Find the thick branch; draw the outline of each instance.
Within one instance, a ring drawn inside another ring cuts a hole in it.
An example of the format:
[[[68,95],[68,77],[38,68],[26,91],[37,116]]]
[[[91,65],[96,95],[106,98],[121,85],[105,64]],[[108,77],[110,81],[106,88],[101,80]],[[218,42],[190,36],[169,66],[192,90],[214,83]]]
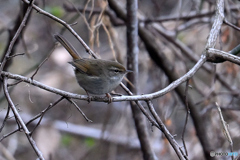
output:
[[[206,50],[208,56],[207,59],[208,62],[219,63],[221,63],[225,61],[229,61],[236,64],[240,65],[240,57],[236,56],[233,53],[232,55],[230,51],[230,53],[218,50],[213,48],[209,48],[208,50],[207,48],[207,52]],[[238,45],[239,47],[240,49],[240,45]]]
[[[207,49],[208,48],[214,48],[217,41],[218,36],[224,19],[224,0],[217,0],[216,4],[217,8],[216,10],[214,22],[213,24],[210,32],[208,38],[205,48]]]
[[[138,61],[138,51],[139,53],[138,44],[138,20],[137,16],[138,4],[138,0],[127,0],[127,5],[126,3],[127,9],[127,24],[126,22],[127,28],[127,63],[128,69],[133,71],[133,73],[127,75],[128,78],[132,83],[135,87],[132,87],[134,86],[128,84],[128,88],[135,94],[139,93],[138,92]],[[156,158],[152,148],[147,130],[146,122],[143,115],[141,111],[138,107],[136,103],[131,103],[132,115],[134,120],[137,133],[140,142],[144,160],[155,160]]]

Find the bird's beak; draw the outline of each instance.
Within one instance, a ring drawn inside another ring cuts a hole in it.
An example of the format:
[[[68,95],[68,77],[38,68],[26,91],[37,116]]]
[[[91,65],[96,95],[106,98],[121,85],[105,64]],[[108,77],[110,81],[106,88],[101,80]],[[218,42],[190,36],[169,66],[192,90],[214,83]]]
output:
[[[134,71],[128,70],[126,70],[126,73],[130,73]]]

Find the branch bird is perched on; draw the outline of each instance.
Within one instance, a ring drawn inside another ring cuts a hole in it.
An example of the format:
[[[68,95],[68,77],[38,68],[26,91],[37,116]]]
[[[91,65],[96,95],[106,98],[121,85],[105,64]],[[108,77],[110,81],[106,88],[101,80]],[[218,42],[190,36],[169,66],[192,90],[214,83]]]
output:
[[[89,97],[89,96],[88,92],[89,93],[96,95],[100,95],[105,94],[109,99],[109,104],[111,101],[111,96],[107,93],[109,93],[117,87],[121,82],[124,76],[131,71],[127,70],[126,69],[122,64],[118,63],[119,62],[105,60],[97,59],[81,58],[74,47],[63,37],[60,35],[54,35],[55,39],[63,45],[65,49],[69,52],[73,59],[73,61],[69,63],[75,67],[75,73],[78,83],[86,92],[88,96]],[[89,103],[90,101],[90,97],[89,99]]]

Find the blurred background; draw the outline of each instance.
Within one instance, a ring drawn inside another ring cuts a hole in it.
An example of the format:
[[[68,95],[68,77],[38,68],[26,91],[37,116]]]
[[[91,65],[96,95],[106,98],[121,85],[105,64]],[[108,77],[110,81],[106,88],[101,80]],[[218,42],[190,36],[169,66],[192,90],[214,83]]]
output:
[[[46,159],[73,160],[124,160],[128,159],[135,160],[143,159],[139,141],[137,136],[129,102],[116,102],[109,104],[98,102],[75,101],[92,123],[87,122],[74,106],[65,99],[44,114],[42,122],[34,131],[33,136],[39,148]],[[138,0],[139,7],[138,14],[140,25],[153,33],[161,50],[173,67],[173,72],[180,77],[195,65],[194,57],[197,61],[204,50],[208,35],[213,21],[216,4],[215,0],[185,0],[181,1],[175,0]],[[26,53],[11,59],[6,71],[24,76],[31,77],[41,63],[48,57],[47,61],[39,69],[34,79],[46,85],[77,94],[86,94],[84,90],[78,85],[74,75],[73,67],[68,63],[72,58],[62,46],[58,45],[53,37],[54,34],[61,34],[75,47],[82,57],[90,57],[76,38],[62,25],[50,18],[38,12],[33,10],[23,32],[14,47],[12,54]],[[222,107],[225,120],[228,124],[231,136],[234,142],[233,150],[238,153],[240,149],[239,136],[239,73],[239,67],[232,63],[226,62],[219,64],[206,63],[211,70],[200,69],[189,82],[191,86],[188,92],[189,96],[193,101],[203,119],[210,137],[214,146],[215,151],[224,152],[230,152],[228,142],[223,133],[215,103],[216,101]],[[126,67],[126,26],[123,21],[119,19],[104,0],[63,1],[59,0],[43,1],[35,1],[39,7],[70,24],[91,49],[103,59],[112,60],[116,59]],[[9,88],[11,97],[25,122],[33,117],[58,100],[60,96],[25,83],[20,83]],[[171,134],[175,136],[178,143],[182,145],[181,135],[183,131],[186,115],[185,105],[181,101],[176,93],[173,91],[163,96],[153,100],[154,107]],[[148,94],[162,89],[169,84],[168,76],[163,72],[151,58],[146,50],[143,42],[139,38],[139,94]],[[3,58],[9,43],[9,38],[23,15],[24,3],[19,0],[0,0],[0,53]],[[6,160],[15,159],[19,160],[36,159],[36,155],[23,132],[17,132],[3,139],[0,144],[0,159]],[[160,131],[154,127],[145,119],[150,139],[150,143],[158,159],[177,159],[176,154]],[[190,159],[204,159],[204,154],[193,123],[190,116],[185,133],[185,141]],[[239,44],[239,32],[228,26],[223,24],[216,48],[227,52]],[[239,1],[225,0],[226,13],[225,17],[234,25],[239,26]],[[18,128],[12,113],[0,134],[0,138]],[[1,91],[0,108],[0,117],[2,122],[7,111],[8,105],[3,93]],[[118,87],[114,92],[122,94],[126,94],[122,88]],[[126,1],[121,0],[117,3],[126,9]],[[223,76],[225,84],[217,78],[217,74]],[[31,131],[38,121],[28,127]],[[99,16],[102,10],[106,10],[102,17]],[[146,103],[142,102],[143,106],[147,108]],[[231,157],[220,157],[227,159]]]

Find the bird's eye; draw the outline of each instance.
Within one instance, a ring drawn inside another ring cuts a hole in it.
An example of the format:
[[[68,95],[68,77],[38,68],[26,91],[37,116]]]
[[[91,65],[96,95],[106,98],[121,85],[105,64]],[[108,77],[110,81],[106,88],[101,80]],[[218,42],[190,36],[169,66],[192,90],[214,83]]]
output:
[[[116,69],[114,71],[115,73],[119,73],[120,71]]]

